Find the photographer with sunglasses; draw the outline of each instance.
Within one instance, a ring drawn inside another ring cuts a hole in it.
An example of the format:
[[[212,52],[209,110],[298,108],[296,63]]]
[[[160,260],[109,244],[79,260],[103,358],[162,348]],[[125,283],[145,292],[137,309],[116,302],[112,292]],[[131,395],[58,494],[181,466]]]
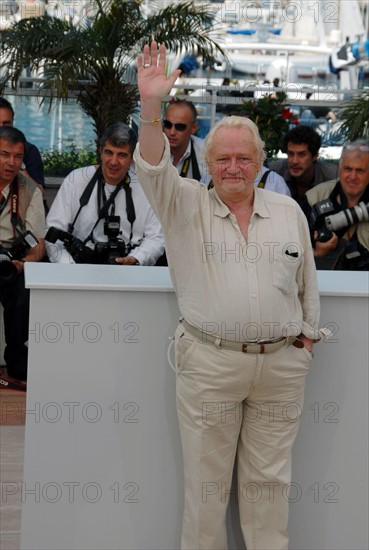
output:
[[[307,192],[302,207],[309,221],[314,249],[315,262],[318,269],[355,270],[369,270],[369,142],[360,139],[355,141],[344,143],[338,168],[338,180],[330,180],[317,185]]]
[[[204,144],[203,140],[194,135],[198,128],[196,107],[190,101],[182,100],[175,100],[166,110],[163,122],[163,131],[169,141],[172,162],[181,176],[191,178],[207,185],[210,181],[210,176],[203,158],[203,150]]]

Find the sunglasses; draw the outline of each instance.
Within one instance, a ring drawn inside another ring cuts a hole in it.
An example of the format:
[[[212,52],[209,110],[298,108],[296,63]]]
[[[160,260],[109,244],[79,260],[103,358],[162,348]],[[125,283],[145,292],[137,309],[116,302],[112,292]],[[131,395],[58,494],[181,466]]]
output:
[[[181,123],[174,123],[174,124],[168,120],[164,119],[163,122],[163,127],[166,129],[171,130],[174,125],[175,130],[182,132],[186,130],[187,126],[187,124]]]

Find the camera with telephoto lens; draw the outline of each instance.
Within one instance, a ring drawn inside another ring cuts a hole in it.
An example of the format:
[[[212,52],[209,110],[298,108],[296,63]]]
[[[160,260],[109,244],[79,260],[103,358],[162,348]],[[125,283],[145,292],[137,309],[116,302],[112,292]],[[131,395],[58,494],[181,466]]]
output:
[[[321,242],[326,242],[332,237],[332,233],[364,221],[369,221],[369,203],[360,202],[359,204],[353,207],[345,209],[335,214],[330,214],[334,209],[333,205],[330,199],[326,199],[315,204],[312,208],[311,217],[310,221],[313,228],[318,231],[318,235],[317,240]]]
[[[95,243],[94,248],[89,247],[82,241],[71,233],[65,231],[54,227],[50,227],[45,237],[48,242],[55,244],[57,240],[62,241],[66,250],[69,252],[76,263],[87,264],[115,264],[115,258],[120,257],[125,257],[127,254],[127,248],[124,241],[118,238],[120,231],[120,216],[110,216],[104,224],[104,234],[108,236],[108,241]]]
[[[369,203],[360,202],[359,204],[353,207],[345,209],[333,215],[327,216],[325,223],[328,230],[333,231],[337,231],[339,230],[361,222],[369,222]]]
[[[95,260],[94,250],[86,245],[79,239],[72,234],[60,229],[54,227],[50,227],[47,232],[45,238],[49,243],[55,244],[58,239],[63,242],[65,249],[69,252],[76,263],[96,263]]]
[[[0,285],[12,282],[18,276],[18,271],[16,267],[12,262],[12,260],[22,260],[28,249],[33,248],[38,245],[38,240],[31,231],[26,231],[18,236],[13,242],[11,248],[6,248],[0,244]]]
[[[125,257],[127,254],[127,248],[125,242],[120,238],[118,238],[121,232],[120,229],[120,216],[109,216],[107,220],[104,224],[104,234],[108,237],[108,241],[104,242],[97,242],[95,245],[95,255],[98,263],[105,264],[116,264],[115,259],[121,257]]]
[[[318,202],[313,206],[310,221],[312,226],[318,233],[317,241],[326,242],[332,237],[333,233],[359,223],[369,221],[369,203],[360,202],[359,204],[353,207],[345,209],[335,214],[329,214],[334,205],[328,198],[327,200]],[[354,270],[366,269],[369,262],[369,254],[363,245],[362,246],[356,237],[345,244],[345,250],[343,262],[338,269],[356,269]]]

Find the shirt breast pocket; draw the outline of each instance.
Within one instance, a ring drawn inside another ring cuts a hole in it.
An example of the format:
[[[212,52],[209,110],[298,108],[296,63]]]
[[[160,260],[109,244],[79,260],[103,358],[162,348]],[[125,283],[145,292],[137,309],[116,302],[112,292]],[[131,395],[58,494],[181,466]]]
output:
[[[302,260],[302,256],[301,252],[296,250],[296,246],[291,251],[287,249],[281,253],[276,254],[272,265],[273,281],[273,285],[279,289],[283,294],[290,295],[295,293],[298,285],[297,276]]]

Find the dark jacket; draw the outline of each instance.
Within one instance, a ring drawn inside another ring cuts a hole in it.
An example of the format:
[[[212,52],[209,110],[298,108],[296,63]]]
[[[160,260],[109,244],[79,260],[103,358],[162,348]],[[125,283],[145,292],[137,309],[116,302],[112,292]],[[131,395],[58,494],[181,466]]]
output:
[[[291,176],[288,167],[288,159],[281,159],[279,160],[270,162],[268,165],[270,169],[275,171],[284,178],[291,192],[291,197],[301,205],[302,199],[297,196],[296,179]],[[314,163],[315,172],[314,179],[311,185],[313,187],[323,182],[337,178],[338,174],[338,165],[324,161],[318,160]]]
[[[37,147],[33,144],[27,141],[26,144],[26,148],[23,161],[26,170],[29,175],[36,183],[40,184],[45,188],[44,169],[42,160],[41,155]]]

